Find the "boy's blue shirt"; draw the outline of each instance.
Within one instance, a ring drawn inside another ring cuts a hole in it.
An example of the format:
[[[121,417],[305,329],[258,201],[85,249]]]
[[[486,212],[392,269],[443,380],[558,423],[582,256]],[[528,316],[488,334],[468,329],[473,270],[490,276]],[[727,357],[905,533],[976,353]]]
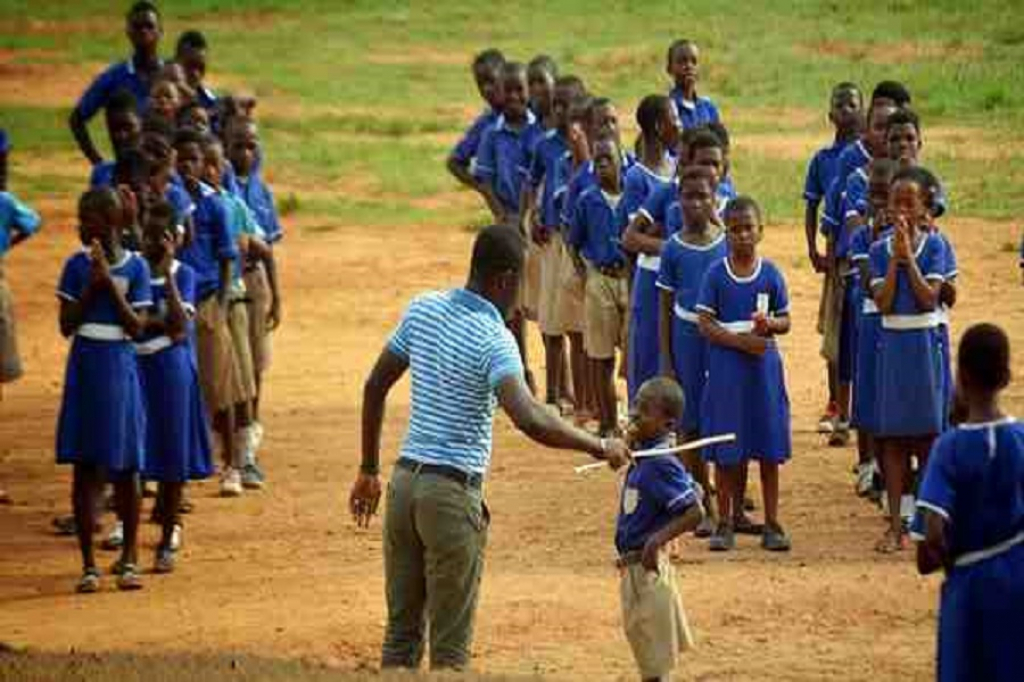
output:
[[[500,116],[494,109],[487,107],[473,122],[453,149],[451,156],[462,164],[467,165],[475,158],[484,132],[494,126]]]
[[[857,169],[867,166],[873,158],[864,145],[862,140],[858,140],[843,149],[836,162],[835,175],[825,197],[825,208],[823,216],[821,229],[824,234],[831,234],[834,227],[842,226],[842,197],[845,190],[847,178]]]
[[[556,128],[546,132],[537,143],[533,153],[528,161],[528,167],[524,170],[533,188],[543,187],[539,200],[538,222],[541,226],[550,228],[559,226],[559,201],[565,190],[568,179],[563,176],[563,159],[570,154],[567,140]]]
[[[139,75],[134,64],[134,58],[130,58],[126,61],[114,63],[102,72],[88,87],[81,97],[76,106],[76,110],[84,120],[89,120],[105,106],[114,93],[121,89],[128,89],[134,96],[137,103],[137,108],[140,113],[144,111],[148,105],[150,84]],[[161,67],[164,62],[160,61]]]
[[[808,202],[816,204],[824,199],[837,175],[839,158],[843,152],[853,143],[836,140],[831,145],[819,149],[814,155],[809,163],[804,186],[803,198]]]
[[[669,96],[675,106],[683,129],[687,130],[704,126],[711,123],[720,121],[720,116],[716,106],[710,98],[697,95],[693,102],[688,102],[684,99],[682,91],[677,85],[670,90]]]
[[[567,239],[568,244],[577,250],[583,258],[598,268],[617,267],[625,264],[626,259],[621,247],[621,235],[624,225],[621,212],[616,205],[609,201],[600,187],[595,184],[587,188],[580,196],[574,212]]]
[[[39,216],[36,212],[20,201],[10,192],[0,191],[0,258],[10,249],[15,234],[30,236],[37,232],[41,221]]]
[[[236,262],[239,257],[239,252],[231,230],[231,218],[227,204],[217,195],[215,190],[205,185],[201,185],[195,201],[195,209],[193,213],[194,231],[191,243],[180,251],[179,259],[191,266],[196,271],[197,299],[201,301],[220,290],[220,262],[226,258]]]
[[[227,189],[242,198],[265,233],[267,243],[273,244],[281,240],[283,236],[283,232],[278,217],[273,195],[269,187],[257,172],[246,178],[234,175],[233,181],[234,187],[230,187],[225,183]]]
[[[490,185],[504,209],[512,214],[518,214],[521,188],[524,175],[522,168],[533,152],[544,131],[531,111],[527,110],[526,120],[523,126],[517,131],[508,126],[504,116],[500,116],[492,127],[485,131],[480,142],[473,172],[478,181]]]

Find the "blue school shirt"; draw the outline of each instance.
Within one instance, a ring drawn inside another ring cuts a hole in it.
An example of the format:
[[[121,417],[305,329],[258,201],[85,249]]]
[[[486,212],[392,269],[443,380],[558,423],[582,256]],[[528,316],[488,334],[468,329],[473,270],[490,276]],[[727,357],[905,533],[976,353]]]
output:
[[[475,178],[482,183],[489,185],[504,208],[513,215],[518,215],[521,186],[525,176],[524,169],[544,131],[532,113],[528,111],[526,121],[522,128],[517,131],[508,126],[503,116],[499,117],[494,126],[484,131],[480,143],[473,172]]]
[[[228,259],[236,262],[240,255],[236,243],[231,233],[231,219],[227,205],[216,193],[213,189],[205,185],[201,185],[195,201],[195,209],[193,213],[193,232],[192,241],[178,253],[179,259],[193,268],[196,275],[198,300],[203,301],[221,288],[219,264],[221,260]]]
[[[659,289],[673,292],[676,315],[691,322],[696,322],[696,307],[701,285],[705,274],[713,264],[718,263],[727,256],[728,249],[725,231],[709,244],[702,245],[690,244],[683,241],[680,231],[665,241],[661,254],[660,267],[656,284]]]
[[[922,274],[928,281],[942,281],[944,277],[943,272],[945,265],[945,250],[941,240],[936,234],[927,234],[917,247],[913,255]],[[896,291],[892,310],[883,317],[888,318],[895,316],[917,316],[934,312],[920,310],[904,267],[897,269]],[[889,263],[892,257],[894,235],[890,235],[871,246],[869,257],[871,268],[871,285],[873,289],[884,282]],[[930,326],[935,326],[938,322],[937,315]]]
[[[2,128],[0,128],[0,154],[6,154],[10,152],[11,146],[7,132]]]
[[[687,130],[704,126],[720,120],[719,112],[711,99],[697,95],[693,102],[685,100],[681,88],[675,87],[669,93],[669,97],[675,106],[683,129]]]
[[[528,162],[527,172],[530,184],[534,188],[543,187],[539,200],[538,223],[547,228],[556,228],[560,224],[559,205],[565,190],[567,179],[563,174],[565,156],[571,156],[566,138],[556,129],[545,132],[538,142]]]
[[[677,176],[668,184],[656,188],[637,211],[651,222],[665,227],[665,237],[680,229],[682,223],[682,213],[679,201],[679,180]],[[721,218],[729,201],[737,196],[732,182],[721,181],[715,189],[715,212]]]
[[[250,209],[257,222],[264,231],[266,240],[269,244],[273,244],[281,240],[283,233],[278,217],[272,192],[268,186],[259,174],[251,174],[247,179],[236,175],[235,180],[238,195]]]
[[[981,424],[962,424],[940,436],[933,446],[918,493],[917,510],[911,529],[914,539],[923,540],[925,530],[923,510],[934,512],[949,522],[946,537],[950,554],[955,560],[967,554],[991,548],[1012,539],[1024,531],[1024,424],[1010,417],[998,421]]]
[[[568,244],[579,251],[583,258],[597,268],[614,267],[624,265],[626,260],[620,244],[623,226],[618,207],[621,196],[616,200],[611,198],[599,187],[595,185],[590,187],[580,195],[572,219],[567,239]]]
[[[500,115],[489,106],[476,118],[453,149],[451,156],[463,165],[469,164],[477,155],[481,140],[485,131],[494,127]]]
[[[195,271],[188,265],[178,260],[174,260],[170,269],[186,314],[191,318],[195,315],[197,302],[196,279]],[[168,312],[167,297],[167,284],[164,277],[155,277],[151,278],[152,306],[151,314],[155,314],[159,320],[165,320]],[[164,334],[150,332],[142,335],[138,342],[143,343],[164,336]],[[189,344],[191,332],[180,342],[183,346]],[[190,319],[187,324],[190,332],[194,322]]]
[[[81,97],[75,108],[84,120],[89,120],[98,112],[105,107],[115,92],[121,89],[126,89],[134,95],[137,103],[137,108],[140,113],[147,109],[151,82],[143,79],[137,71],[134,62],[134,57],[111,65],[98,76],[88,87]]]
[[[579,198],[588,188],[597,184],[593,161],[588,161],[573,171],[572,158],[570,154],[563,163],[563,169],[564,177],[570,178],[567,184],[561,211],[562,224],[567,227],[571,225],[572,216]],[[621,170],[623,177],[636,162],[635,156],[628,152],[624,152],[621,158]]]
[[[709,268],[702,281],[695,306],[697,312],[705,312],[713,316],[720,326],[733,333],[751,333],[754,327],[752,317],[756,311],[764,312],[768,317],[789,315],[789,303],[786,283],[780,270],[770,260],[758,257],[752,276],[739,277],[733,273],[728,258],[723,258]]]
[[[839,158],[843,151],[853,143],[835,141],[830,146],[821,148],[813,156],[808,166],[804,187],[803,198],[808,202],[816,205],[825,197],[837,175]]]
[[[621,204],[622,210],[628,221],[631,221],[647,200],[652,195],[661,188],[672,184],[675,176],[674,172],[667,176],[659,175],[638,161],[625,173],[623,195]]]
[[[620,496],[620,503],[615,536],[616,548],[620,554],[632,551],[642,550],[649,537],[683,514],[694,505],[701,503],[701,494],[698,487],[677,457],[670,455],[636,459],[627,470]],[[644,448],[665,447],[670,444],[667,440],[643,446]]]
[[[840,153],[836,162],[835,176],[825,195],[825,207],[822,219],[822,231],[826,234],[831,234],[836,227],[842,227],[842,197],[846,187],[846,180],[856,169],[865,167],[871,162],[872,157],[860,139],[843,149]]]
[[[137,310],[146,309],[152,305],[152,298],[150,268],[145,259],[136,252],[125,251],[120,263],[110,265],[110,274],[114,284],[122,293],[131,307]],[[82,248],[66,261],[57,287],[57,297],[72,302],[79,300],[87,287],[91,276],[91,263],[89,251]],[[116,303],[111,293],[105,290],[96,293],[89,306],[83,311],[82,324],[92,324],[122,326]]]
[[[11,193],[4,191],[0,191],[0,258],[10,249],[15,234],[30,236],[37,232],[41,221],[39,216],[36,212],[20,201]]]

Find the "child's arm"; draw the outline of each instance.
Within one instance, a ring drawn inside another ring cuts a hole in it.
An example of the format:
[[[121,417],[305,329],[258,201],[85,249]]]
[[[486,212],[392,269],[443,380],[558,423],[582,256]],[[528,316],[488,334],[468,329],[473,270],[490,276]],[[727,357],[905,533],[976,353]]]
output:
[[[660,309],[659,321],[660,375],[675,379],[674,360],[672,352],[672,329],[674,314],[674,292],[662,288],[658,288]]]
[[[702,335],[711,343],[756,356],[762,356],[768,348],[768,339],[752,334],[739,334],[727,331],[717,321],[711,313],[701,309],[699,313],[699,328]]]
[[[924,517],[925,529],[925,539],[917,545],[916,559],[919,573],[923,575],[931,574],[943,568],[949,569],[950,561],[946,539],[946,521],[940,515],[929,510],[920,510]]]
[[[819,201],[813,201],[807,200],[805,210],[805,235],[808,252],[808,256],[816,273],[825,271],[825,256],[819,253],[817,245],[818,221],[818,211]]]
[[[268,285],[271,295],[271,304],[267,319],[268,330],[273,331],[279,326],[281,317],[281,306],[273,247],[256,236],[249,236],[246,254],[248,259],[252,261],[258,261],[263,264],[266,273]]]
[[[183,342],[187,336],[187,328],[188,314],[185,309],[184,303],[175,278],[167,269],[165,292],[166,292],[167,316],[163,322],[165,334],[175,343]],[[169,252],[173,254],[173,249]]]
[[[463,185],[479,193],[481,189],[479,184],[471,174],[469,164],[461,161],[453,154],[448,157],[446,164],[447,169],[452,176]]]
[[[686,508],[685,512],[675,518],[656,532],[649,536],[643,548],[641,561],[644,568],[650,571],[656,571],[658,567],[658,554],[662,547],[675,538],[696,528],[704,518],[705,514],[703,507],[700,503],[695,503]]]
[[[69,127],[79,148],[92,165],[97,165],[103,162],[103,158],[97,149],[91,138],[86,121],[77,107],[71,114],[69,120]]]
[[[525,238],[537,241],[537,232],[534,228],[534,211],[536,203],[536,189],[533,185],[531,180],[528,175],[523,182],[519,202],[519,228],[521,233]]]
[[[656,256],[660,254],[665,240],[650,234],[656,227],[652,221],[642,212],[637,212],[623,233],[622,246],[626,251],[636,254],[642,253]]]
[[[919,311],[930,311],[935,309],[939,299],[939,294],[943,281],[926,279],[915,258],[911,256],[905,262],[908,277]]]

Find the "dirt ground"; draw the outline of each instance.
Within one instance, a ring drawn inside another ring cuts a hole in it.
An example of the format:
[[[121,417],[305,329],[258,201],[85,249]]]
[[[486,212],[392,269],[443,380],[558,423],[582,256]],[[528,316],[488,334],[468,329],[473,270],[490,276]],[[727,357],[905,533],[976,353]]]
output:
[[[462,227],[410,229],[397,243],[392,233],[350,225],[304,234],[302,219],[290,221],[281,256],[286,319],[275,339],[275,364],[267,383],[264,460],[270,483],[266,491],[235,500],[218,499],[214,481],[191,488],[197,511],[186,520],[185,547],[177,574],[148,577],[142,593],[118,594],[108,578],[101,595],[73,595],[79,568],[74,540],[52,535],[49,520],[68,509],[69,472],[53,464],[53,434],[67,345],[58,335],[53,290],[61,263],[75,246],[68,204],[44,204],[45,231],[9,257],[7,273],[16,298],[27,377],[7,389],[0,407],[0,475],[15,503],[0,507],[0,640],[46,652],[195,653],[297,658],[350,672],[375,668],[384,620],[380,520],[367,531],[356,531],[344,509],[359,457],[358,413],[362,381],[406,301],[420,290],[460,285],[466,270],[472,236]],[[762,250],[780,264],[790,281],[795,331],[783,343],[793,415],[795,458],[784,470],[782,512],[795,546],[787,556],[769,556],[747,539],[729,556],[710,555],[701,541],[687,540],[679,570],[684,601],[700,642],[681,670],[685,679],[715,680],[928,679],[932,671],[938,579],[919,579],[908,555],[882,559],[871,550],[884,525],[877,510],[852,495],[853,450],[827,449],[812,429],[824,395],[814,324],[818,284],[805,262],[799,228],[793,225],[771,225]],[[493,521],[473,662],[481,672],[588,680],[633,678],[633,662],[620,628],[616,573],[611,564],[617,478],[609,472],[577,477],[571,466],[587,458],[532,445],[503,418],[497,421],[494,465],[486,488]],[[961,258],[961,301],[954,318],[958,330],[975,321],[995,318],[1020,340],[1024,325],[1015,255],[999,248],[1016,237],[1011,225],[955,219],[947,226]],[[385,428],[385,461],[394,459],[407,416],[408,389],[405,383],[391,400]],[[148,565],[156,536],[156,527],[145,526],[141,542]],[[1020,412],[1024,397],[1019,381],[1011,390],[1007,406]],[[539,345],[534,337],[533,365],[540,366]]]

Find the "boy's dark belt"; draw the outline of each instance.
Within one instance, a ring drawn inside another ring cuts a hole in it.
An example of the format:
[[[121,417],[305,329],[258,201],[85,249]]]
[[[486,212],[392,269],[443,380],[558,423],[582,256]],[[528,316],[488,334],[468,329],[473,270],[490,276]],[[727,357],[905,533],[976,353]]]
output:
[[[620,278],[626,275],[627,271],[625,264],[613,264],[615,265],[603,266],[597,268],[600,273],[608,277],[616,278]]]
[[[642,550],[632,550],[624,552],[620,555],[616,562],[616,566],[619,568],[625,568],[631,565],[641,563],[643,552]]]
[[[410,471],[414,473],[425,473],[438,475],[457,482],[467,487],[479,490],[482,486],[483,478],[482,474],[466,472],[453,466],[425,463],[407,458],[398,458],[396,466]]]

